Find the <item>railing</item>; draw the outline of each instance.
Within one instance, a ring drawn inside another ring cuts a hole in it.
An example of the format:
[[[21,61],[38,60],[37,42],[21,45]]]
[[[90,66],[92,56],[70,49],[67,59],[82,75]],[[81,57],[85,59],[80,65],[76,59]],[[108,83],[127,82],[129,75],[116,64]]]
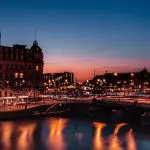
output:
[[[78,103],[89,104],[92,102],[93,98],[61,98],[57,99],[51,98],[41,98],[40,100],[36,101],[29,101],[29,99],[26,99],[26,103],[21,105],[17,105],[17,102],[16,105],[12,104],[13,105],[9,105],[1,103],[0,106],[0,112],[21,111],[19,110],[22,110],[29,109],[46,105],[63,104],[74,104]],[[103,103],[113,104],[122,105],[134,105],[147,108],[150,108],[150,99],[136,98],[125,98],[105,97],[101,97],[96,99],[98,100],[96,101]]]

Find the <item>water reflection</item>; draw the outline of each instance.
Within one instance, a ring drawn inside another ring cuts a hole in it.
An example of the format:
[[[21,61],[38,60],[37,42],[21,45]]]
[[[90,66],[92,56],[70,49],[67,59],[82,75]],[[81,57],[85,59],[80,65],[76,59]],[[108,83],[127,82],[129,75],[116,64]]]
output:
[[[65,128],[68,122],[68,119],[54,119],[48,122],[49,124],[49,134],[47,144],[49,149],[56,150],[65,150],[66,148],[66,146],[63,135],[63,131]]]
[[[16,131],[17,131],[18,136],[17,141],[17,148],[15,149],[20,150],[26,150],[33,149],[33,133],[35,129],[36,125],[35,127],[35,124],[28,124],[26,125],[18,126]]]
[[[86,150],[135,150],[139,149],[142,150],[146,150],[145,146],[149,147],[150,144],[148,142],[143,144],[143,141],[147,140],[148,141],[150,137],[149,132],[146,127],[146,132],[140,129],[140,131],[135,128],[128,130],[129,125],[125,128],[123,127],[128,124],[124,123],[117,124],[115,127],[110,125],[106,125],[105,123],[97,122],[92,122],[92,126],[90,121],[82,120],[64,119],[50,118],[47,120],[18,121],[6,122],[0,122],[0,150],[75,150],[79,149]],[[133,131],[136,131],[136,139],[135,137]],[[120,130],[123,128],[125,130]],[[112,131],[113,128],[113,133]],[[93,133],[94,130],[94,135]]]
[[[76,131],[75,136],[80,146],[81,144],[82,146],[83,134],[84,133],[77,132]]]
[[[135,139],[133,131],[133,129],[130,129],[126,136],[127,144],[127,150],[137,150]]]
[[[112,137],[111,135],[109,141],[110,145],[109,150],[122,150],[123,148],[121,146],[121,142],[118,137],[117,134],[118,136],[119,130],[124,126],[128,124],[125,123],[121,123],[117,125],[116,126],[112,135]]]
[[[119,123],[121,124],[117,124],[114,131],[113,135],[117,135],[119,131],[123,126],[128,125],[125,123]]]
[[[2,132],[1,133],[1,137],[2,135],[1,140],[3,149],[8,150],[12,149],[11,148],[11,143],[12,133],[14,128],[14,124],[11,122],[5,122],[1,123],[1,126],[0,127]]]
[[[102,129],[106,126],[106,124],[97,122],[94,122],[93,125],[95,128],[95,133],[93,138],[93,142],[94,146],[93,144],[93,150],[103,150],[104,149],[103,146]]]

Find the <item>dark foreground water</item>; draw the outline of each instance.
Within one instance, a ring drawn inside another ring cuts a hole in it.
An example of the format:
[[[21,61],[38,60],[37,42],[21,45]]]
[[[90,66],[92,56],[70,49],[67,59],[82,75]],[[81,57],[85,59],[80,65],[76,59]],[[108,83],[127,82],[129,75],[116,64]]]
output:
[[[150,150],[150,129],[145,127],[132,127],[126,123],[110,124],[103,123],[103,122],[86,119],[79,119],[51,118],[41,120],[23,120],[19,121],[1,122],[0,125],[0,150]]]

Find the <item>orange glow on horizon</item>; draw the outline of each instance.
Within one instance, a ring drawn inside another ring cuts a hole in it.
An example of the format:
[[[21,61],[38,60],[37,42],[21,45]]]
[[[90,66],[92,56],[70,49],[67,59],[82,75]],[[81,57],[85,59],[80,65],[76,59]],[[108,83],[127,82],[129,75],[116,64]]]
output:
[[[124,58],[108,59],[101,58],[96,60],[88,61],[84,61],[84,59],[79,61],[75,61],[74,57],[73,60],[70,58],[68,59],[60,59],[60,63],[45,63],[44,68],[44,73],[64,72],[66,71],[75,73],[75,79],[76,77],[79,81],[92,79],[94,75],[94,71],[93,71],[95,68],[96,74],[103,74],[107,71],[108,73],[119,72],[133,72],[139,70],[137,69],[142,69],[146,66],[144,65],[150,64],[150,62],[145,60],[143,61],[138,61],[135,59],[128,59],[128,60]]]

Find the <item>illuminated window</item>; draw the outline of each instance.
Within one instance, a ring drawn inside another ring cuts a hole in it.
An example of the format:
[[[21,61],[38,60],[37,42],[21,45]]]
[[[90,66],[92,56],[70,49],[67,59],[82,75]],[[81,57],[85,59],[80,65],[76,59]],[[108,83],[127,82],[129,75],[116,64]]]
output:
[[[66,78],[68,76],[67,72],[66,74]]]
[[[39,66],[36,66],[36,71],[39,71]]]
[[[20,78],[23,78],[23,73],[20,73]]]
[[[7,91],[5,91],[4,95],[6,98],[7,94]]]
[[[18,78],[18,73],[15,73],[15,78]]]

